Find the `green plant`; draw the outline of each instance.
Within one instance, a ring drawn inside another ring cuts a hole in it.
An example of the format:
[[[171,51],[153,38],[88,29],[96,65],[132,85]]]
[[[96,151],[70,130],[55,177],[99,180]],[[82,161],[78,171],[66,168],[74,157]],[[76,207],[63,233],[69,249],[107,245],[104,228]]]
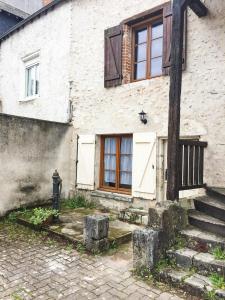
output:
[[[73,244],[67,244],[65,248],[66,251],[70,253],[72,252],[73,248]]]
[[[84,245],[82,243],[78,243],[76,246],[76,250],[80,253],[82,254],[85,253],[86,249]]]
[[[216,296],[216,293],[214,289],[209,291],[208,290],[205,294],[205,298],[204,296],[205,300],[219,300],[218,296]]]
[[[29,220],[32,224],[37,225],[41,224],[46,221],[49,217],[54,216],[56,216],[55,217],[59,215],[59,212],[57,210],[44,208],[36,208],[32,210],[32,214]]]
[[[133,213],[131,213],[129,217],[129,222],[134,223],[138,220],[139,216],[137,214]]]
[[[224,277],[216,273],[214,273],[210,276],[210,280],[214,288],[225,289],[225,281]]]
[[[142,279],[146,280],[153,279],[153,276],[150,270],[145,266],[142,266],[138,268],[133,271],[134,275],[140,276]]]
[[[179,236],[177,236],[174,244],[172,248],[175,250],[178,250],[184,248],[186,245],[186,241],[183,237]]]
[[[17,218],[21,213],[20,211],[15,211],[11,212],[8,216],[8,220],[11,222],[16,222]]]
[[[114,250],[118,249],[118,244],[116,240],[114,240],[110,243],[109,248],[109,249]]]
[[[65,208],[73,209],[80,208],[95,208],[96,206],[93,202],[87,201],[83,195],[77,195],[77,196],[71,199],[67,199],[62,202],[62,206]]]
[[[225,252],[222,248],[218,247],[216,247],[213,251],[213,255],[215,259],[221,260],[225,260]]]
[[[168,257],[164,258],[161,258],[156,265],[155,270],[153,270],[157,273],[159,273],[164,269],[169,267],[174,268],[176,267],[176,263],[175,260]]]

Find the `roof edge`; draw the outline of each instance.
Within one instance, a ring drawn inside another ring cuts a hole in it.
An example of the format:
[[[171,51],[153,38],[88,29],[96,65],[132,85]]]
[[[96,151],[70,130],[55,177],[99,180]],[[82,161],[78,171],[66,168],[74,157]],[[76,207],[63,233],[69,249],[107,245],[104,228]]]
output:
[[[0,2],[0,10],[2,10],[9,13],[14,15],[23,19],[27,18],[30,14],[27,13],[22,10],[19,9],[13,6],[8,4],[1,1]]]
[[[11,35],[19,30],[24,27],[31,22],[32,22],[36,19],[41,17],[44,13],[45,15],[49,10],[53,9],[60,4],[65,2],[69,0],[55,0],[43,7],[42,8],[31,15],[30,15],[25,19],[15,25],[2,35],[0,37],[0,43],[5,40]]]

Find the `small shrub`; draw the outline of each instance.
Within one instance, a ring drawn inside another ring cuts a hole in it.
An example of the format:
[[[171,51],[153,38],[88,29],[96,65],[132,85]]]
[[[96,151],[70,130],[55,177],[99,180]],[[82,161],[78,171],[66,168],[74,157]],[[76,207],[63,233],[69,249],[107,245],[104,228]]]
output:
[[[30,222],[35,225],[39,225],[46,221],[49,217],[54,216],[56,216],[55,217],[59,215],[59,212],[57,210],[44,208],[36,208],[32,210],[32,214],[30,218],[29,219]]]
[[[220,260],[225,260],[225,252],[222,248],[218,247],[213,250],[213,255],[215,259]]]
[[[77,196],[71,199],[68,199],[63,202],[62,205],[65,208],[73,209],[80,208],[95,208],[95,204],[92,202],[87,201],[84,196],[80,195],[77,195]]]
[[[224,277],[216,273],[214,273],[210,276],[210,280],[214,288],[223,289],[225,289],[225,281]]]

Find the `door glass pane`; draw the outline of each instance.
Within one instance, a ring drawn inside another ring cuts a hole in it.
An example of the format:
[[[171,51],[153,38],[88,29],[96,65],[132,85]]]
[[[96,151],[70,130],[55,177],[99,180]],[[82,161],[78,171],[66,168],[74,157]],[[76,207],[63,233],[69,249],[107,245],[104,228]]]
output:
[[[159,57],[162,56],[163,44],[163,40],[162,38],[158,38],[158,39],[152,41],[151,50],[151,58]]]
[[[162,57],[158,57],[160,58],[153,58],[151,61],[151,75],[152,77],[161,75],[162,73]]]
[[[147,41],[147,28],[142,28],[144,29],[138,30],[136,31],[135,36],[135,44],[139,44],[144,43]]]
[[[163,24],[156,24],[152,26],[152,40],[155,39],[156,39],[163,36]]]
[[[142,62],[135,64],[134,73],[134,78],[137,80],[146,78],[146,61]]]
[[[120,165],[120,187],[130,189],[132,185],[132,147],[133,143],[132,141],[132,137],[123,137],[121,138],[121,142]]]
[[[146,51],[147,45],[145,44],[147,43],[136,46],[135,57],[135,62],[138,62],[146,60],[146,53],[147,55]]]
[[[104,151],[104,185],[107,186],[115,187],[116,185],[116,140],[117,139],[109,137],[111,138],[105,138]]]

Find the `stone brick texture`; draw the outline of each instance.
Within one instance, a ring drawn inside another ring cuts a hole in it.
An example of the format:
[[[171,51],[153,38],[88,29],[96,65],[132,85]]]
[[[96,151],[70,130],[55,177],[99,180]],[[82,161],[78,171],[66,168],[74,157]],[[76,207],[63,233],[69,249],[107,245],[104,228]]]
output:
[[[34,233],[29,229],[24,230],[22,226],[5,224],[0,223],[0,300],[12,300],[19,299],[28,300],[32,299],[43,300],[50,300],[61,299],[65,300],[100,299],[163,299],[170,300],[175,299],[179,300],[188,298],[181,298],[178,293],[165,291],[153,286],[147,284],[139,279],[132,277],[131,268],[131,253],[126,253],[125,257],[118,258],[118,253],[111,256],[89,256],[85,254],[81,254],[47,237],[46,234],[38,233]]]

